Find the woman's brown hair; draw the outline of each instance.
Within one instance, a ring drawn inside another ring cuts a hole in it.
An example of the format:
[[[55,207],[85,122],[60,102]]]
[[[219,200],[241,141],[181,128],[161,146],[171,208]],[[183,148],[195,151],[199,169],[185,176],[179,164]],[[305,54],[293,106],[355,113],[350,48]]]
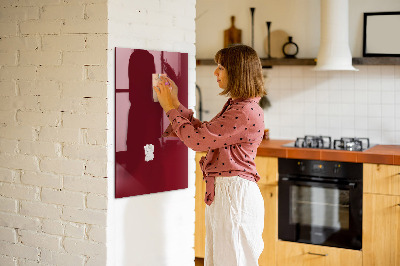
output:
[[[219,95],[227,95],[233,98],[244,98],[261,97],[266,95],[263,78],[261,62],[255,50],[248,46],[244,45],[234,45],[227,48],[223,48],[217,52],[214,59],[216,63],[222,65],[227,70],[228,76],[228,83],[227,88],[222,91]]]

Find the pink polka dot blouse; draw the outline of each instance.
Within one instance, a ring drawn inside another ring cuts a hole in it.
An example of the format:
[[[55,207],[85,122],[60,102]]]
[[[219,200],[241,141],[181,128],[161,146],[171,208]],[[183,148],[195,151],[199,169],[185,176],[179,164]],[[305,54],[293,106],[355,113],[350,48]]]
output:
[[[255,97],[246,99],[235,99],[229,98],[225,104],[221,112],[216,115],[212,120],[203,122],[193,117],[193,111],[188,109],[181,105],[177,109],[173,109],[167,112],[167,116],[171,123],[163,134],[164,137],[173,136],[179,137],[184,143],[188,147],[196,151],[207,151],[207,155],[202,157],[200,161],[200,165],[206,185],[205,203],[209,205],[213,202],[215,193],[214,188],[215,177],[220,176],[239,176],[251,181],[256,182],[260,179],[254,160],[256,156],[257,149],[262,141],[265,127],[263,110],[258,104],[260,97]]]

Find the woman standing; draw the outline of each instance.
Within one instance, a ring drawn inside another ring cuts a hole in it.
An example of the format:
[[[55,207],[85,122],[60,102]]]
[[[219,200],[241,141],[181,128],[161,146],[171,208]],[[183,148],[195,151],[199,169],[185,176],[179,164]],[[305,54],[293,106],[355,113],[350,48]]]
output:
[[[236,266],[258,265],[258,259],[263,249],[262,235],[264,224],[264,204],[262,196],[256,183],[260,178],[254,162],[257,150],[263,138],[264,128],[264,118],[263,111],[258,104],[260,98],[266,94],[263,83],[262,69],[259,58],[253,49],[244,45],[235,45],[218,51],[215,56],[215,61],[218,65],[214,73],[220,88],[224,90],[219,95],[225,95],[230,97],[221,111],[210,122],[203,122],[193,117],[193,111],[187,109],[178,102],[176,85],[168,78],[163,78],[157,87],[152,88],[156,91],[160,103],[171,123],[163,136],[178,136],[186,146],[196,151],[208,151],[206,156],[201,158],[200,165],[206,185],[205,203],[207,204],[205,216],[206,222],[206,241],[205,266]]]

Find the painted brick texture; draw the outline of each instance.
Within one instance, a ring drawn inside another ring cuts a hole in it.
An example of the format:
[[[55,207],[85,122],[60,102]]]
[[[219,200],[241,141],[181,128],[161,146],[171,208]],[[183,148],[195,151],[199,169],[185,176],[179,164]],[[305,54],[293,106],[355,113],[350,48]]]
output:
[[[106,265],[106,243],[107,187],[106,169],[107,161],[106,133],[107,101],[107,49],[108,38],[107,19],[107,0],[1,0],[0,5],[0,198],[0,265]]]

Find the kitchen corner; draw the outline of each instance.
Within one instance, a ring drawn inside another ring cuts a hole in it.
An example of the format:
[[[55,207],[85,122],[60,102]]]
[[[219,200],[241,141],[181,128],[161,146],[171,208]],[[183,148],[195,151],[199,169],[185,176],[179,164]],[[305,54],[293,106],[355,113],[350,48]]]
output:
[[[399,265],[400,222],[400,145],[376,145],[363,151],[333,150],[314,148],[300,148],[283,146],[293,142],[293,140],[271,140],[263,140],[257,151],[256,164],[261,178],[258,183],[263,196],[266,213],[263,236],[265,246],[259,260],[259,265],[305,265],[333,265],[363,266],[370,265]],[[205,189],[202,179],[201,171],[196,169],[196,210],[195,255],[200,258],[204,256],[204,205],[201,198]],[[287,172],[290,166],[284,165],[285,161],[291,162],[293,170],[298,166],[307,178],[305,185],[301,185],[292,175],[283,176],[283,172]],[[325,185],[318,181],[329,172],[329,165],[333,165],[331,176]],[[294,237],[304,236],[296,240],[283,240],[285,234]],[[313,178],[311,172],[315,172],[315,166],[324,170]],[[343,184],[345,175],[352,177],[348,184]],[[203,156],[205,152],[197,152],[196,160]],[[320,244],[313,243],[328,235],[328,240],[323,239]],[[294,227],[289,225],[289,219],[295,219]],[[333,225],[334,231],[330,233],[331,228],[326,224]],[[329,236],[337,234],[336,240]],[[347,245],[355,245],[359,248],[352,248]],[[278,227],[289,226],[283,230]],[[340,175],[340,167],[344,174]],[[345,170],[345,167],[353,169]]]
[[[259,265],[278,266],[297,265],[324,266],[400,266],[400,60],[398,55],[371,55],[365,54],[363,29],[368,29],[363,22],[363,15],[368,14],[370,19],[375,15],[390,11],[400,10],[400,2],[393,0],[385,0],[381,2],[316,0],[308,2],[272,1],[252,1],[255,23],[255,34],[250,34],[250,2],[221,0],[230,8],[220,9],[207,2],[197,4],[196,37],[196,83],[204,95],[202,108],[203,120],[210,121],[226,100],[215,91],[214,78],[211,74],[215,67],[213,55],[222,46],[223,30],[227,28],[228,18],[234,14],[236,18],[236,26],[243,31],[243,44],[250,44],[250,36],[255,39],[254,46],[261,60],[270,107],[264,110],[265,127],[269,130],[270,140],[263,140],[257,151],[255,161],[258,172],[261,178],[258,184],[264,199],[265,214],[263,238],[264,250],[259,259]],[[368,137],[368,146],[356,151],[354,147],[361,138],[350,144],[344,141],[338,145],[350,147],[336,150],[334,140],[326,146],[305,146],[301,148],[291,146],[298,136],[316,136],[349,137]],[[200,170],[196,170],[196,204],[195,257],[204,257],[204,207],[203,196],[205,190]],[[279,54],[283,45],[279,37],[291,35],[298,46],[295,53],[297,58],[289,58]],[[346,56],[347,68],[337,68],[329,63]],[[386,42],[379,38],[371,38],[378,42],[378,50],[383,51],[391,42]],[[381,26],[379,32],[391,33],[390,26]],[[340,40],[345,41],[333,49],[328,45]],[[322,62],[328,63],[318,69],[336,71],[315,71]],[[344,28],[332,30],[335,24],[341,24]],[[204,153],[198,152],[196,156],[197,162]],[[347,2],[345,8],[338,6]]]

